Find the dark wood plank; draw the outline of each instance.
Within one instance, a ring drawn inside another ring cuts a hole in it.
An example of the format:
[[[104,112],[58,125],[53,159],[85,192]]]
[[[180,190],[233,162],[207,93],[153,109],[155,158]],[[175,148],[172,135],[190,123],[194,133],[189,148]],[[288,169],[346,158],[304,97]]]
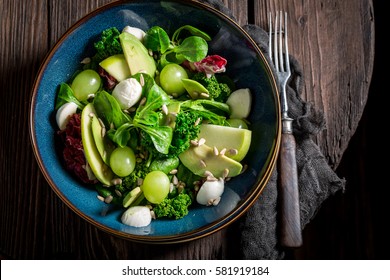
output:
[[[317,143],[332,167],[337,167],[352,135],[354,134],[366,103],[373,69],[374,47],[374,41],[372,37],[374,33],[373,5],[371,0],[345,1],[309,1],[304,3],[300,1],[269,0],[265,1],[255,1],[256,24],[267,27],[267,12],[272,11],[285,10],[289,12],[289,44],[290,54],[294,56],[301,62],[305,80],[305,89],[303,98],[325,114],[327,128],[316,139]]]
[[[79,217],[65,206],[49,187],[39,169],[32,152],[28,131],[28,117],[31,88],[39,66],[49,49],[70,26],[87,13],[111,0],[92,0],[88,1],[62,0],[47,1],[43,0],[24,1],[2,0],[0,4],[0,89],[0,132],[0,190],[0,250],[2,257],[21,259],[71,258],[76,259],[136,259],[216,259],[234,257],[231,235],[236,229],[233,225],[206,238],[182,244],[162,246],[139,244],[114,237],[95,228]],[[318,143],[333,165],[337,165],[346,146],[357,125],[366,100],[372,67],[372,22],[371,0],[321,1],[310,2],[279,0],[250,0],[246,1],[222,0],[232,10],[240,25],[252,22],[266,27],[267,12],[283,8],[289,11],[291,22],[291,33],[300,39],[291,38],[291,53],[301,60],[306,78],[306,88],[304,98],[326,112],[328,129],[317,138]]]
[[[7,255],[13,257],[19,257],[23,255],[23,248],[28,248],[29,254],[33,255],[31,237],[39,233],[39,226],[36,222],[45,211],[43,204],[36,204],[35,201],[43,202],[40,198],[40,187],[46,185],[36,163],[31,148],[28,129],[28,111],[31,88],[40,63],[48,48],[48,43],[46,39],[48,35],[48,27],[46,1],[33,1],[27,4],[21,1],[2,1],[0,5],[0,18],[1,22],[0,31],[0,50],[1,54],[0,67],[0,86],[1,90],[0,115],[1,119],[0,126],[1,133],[0,140],[0,183],[2,196],[0,206],[1,249]],[[42,192],[46,197],[47,191]],[[32,9],[35,13],[29,13]]]

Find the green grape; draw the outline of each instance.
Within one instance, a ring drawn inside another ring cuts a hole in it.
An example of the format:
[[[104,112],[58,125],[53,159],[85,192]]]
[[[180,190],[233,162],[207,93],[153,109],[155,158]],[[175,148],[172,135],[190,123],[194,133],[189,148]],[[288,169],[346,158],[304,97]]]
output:
[[[121,177],[125,177],[129,175],[133,172],[134,169],[136,164],[136,160],[135,155],[133,151],[130,147],[124,146],[126,147],[118,147],[111,153],[109,163],[110,161],[110,166],[113,172],[117,175]]]
[[[145,197],[149,202],[156,204],[161,203],[167,196],[169,192],[170,186],[170,181],[168,176],[164,172],[160,171],[152,171],[145,176],[143,183],[141,187]]]
[[[101,85],[101,79],[99,75],[96,71],[89,69],[88,69],[79,73],[74,79],[71,85],[74,95],[79,101],[83,101],[87,100],[89,95],[91,94],[95,94],[99,89]]]
[[[187,79],[188,75],[185,69],[179,65],[177,64],[172,63],[167,65],[161,70],[160,77],[159,76],[161,86],[167,93],[172,95],[175,97],[182,95],[186,91],[183,85],[181,80],[183,79]]]
[[[234,119],[228,119],[227,121],[230,125],[231,126],[237,128],[248,129],[248,125],[247,124],[244,120],[240,119],[236,119],[232,118]]]

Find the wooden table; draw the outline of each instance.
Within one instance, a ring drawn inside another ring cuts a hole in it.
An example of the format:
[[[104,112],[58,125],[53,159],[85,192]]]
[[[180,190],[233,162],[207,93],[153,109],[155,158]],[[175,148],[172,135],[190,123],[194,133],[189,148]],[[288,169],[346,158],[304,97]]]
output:
[[[130,242],[109,235],[93,227],[70,210],[54,193],[46,182],[37,165],[30,143],[28,117],[32,85],[39,66],[46,54],[56,41],[72,24],[92,10],[112,1],[104,0],[77,1],[72,0],[1,0],[0,5],[0,78],[0,132],[0,257],[15,259],[58,259],[62,258],[83,259],[209,259],[234,258],[237,251],[231,236],[238,229],[236,224],[203,239],[176,245],[147,245]],[[306,83],[303,98],[325,113],[327,128],[316,137],[316,141],[332,167],[336,168],[358,124],[367,100],[373,65],[374,41],[374,24],[373,5],[371,0],[321,0],[309,1],[287,0],[222,0],[232,10],[240,25],[251,23],[266,27],[268,11],[283,10],[288,11],[290,26],[290,51],[302,64]]]

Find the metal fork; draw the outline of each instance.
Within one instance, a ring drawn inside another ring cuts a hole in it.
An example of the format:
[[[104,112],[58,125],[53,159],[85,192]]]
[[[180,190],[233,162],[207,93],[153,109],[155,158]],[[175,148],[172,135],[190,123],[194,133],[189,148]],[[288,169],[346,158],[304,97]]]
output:
[[[282,132],[279,163],[279,174],[280,184],[279,188],[280,202],[280,223],[280,242],[283,247],[298,247],[302,245],[302,236],[300,218],[299,198],[296,159],[295,154],[296,146],[295,139],[293,135],[292,123],[293,119],[288,116],[288,108],[286,90],[287,82],[291,75],[288,50],[287,23],[287,13],[285,12],[283,21],[283,12],[281,11],[275,15],[275,31],[272,30],[272,13],[269,14],[269,54],[272,62],[275,68],[280,87],[280,93],[282,121]]]

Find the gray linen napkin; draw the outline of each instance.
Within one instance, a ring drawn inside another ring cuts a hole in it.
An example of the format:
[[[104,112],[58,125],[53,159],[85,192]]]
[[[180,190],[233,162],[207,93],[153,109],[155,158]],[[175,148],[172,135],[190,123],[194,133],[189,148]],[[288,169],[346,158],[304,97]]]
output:
[[[331,195],[345,187],[345,181],[339,178],[332,169],[311,137],[321,131],[325,126],[325,121],[322,113],[316,111],[310,104],[303,101],[300,96],[303,89],[304,81],[301,66],[297,60],[290,56],[290,63],[292,74],[287,87],[287,93],[289,108],[289,116],[294,119],[293,126],[293,132],[296,139],[296,154],[297,160],[301,223],[302,229],[313,219],[321,204]],[[278,245],[278,191],[277,187],[278,183],[277,168],[275,168],[269,182],[256,202],[239,221],[241,252],[240,258],[247,259],[280,259],[284,257],[284,250]],[[245,25],[244,27],[268,58],[268,34],[262,29],[255,25]],[[234,19],[230,10],[219,0],[198,0],[202,2],[208,4]]]

